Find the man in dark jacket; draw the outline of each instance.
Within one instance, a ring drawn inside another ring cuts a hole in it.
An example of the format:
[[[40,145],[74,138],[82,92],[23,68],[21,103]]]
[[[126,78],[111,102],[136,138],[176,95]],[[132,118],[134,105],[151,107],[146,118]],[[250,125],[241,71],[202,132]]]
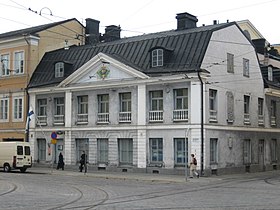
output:
[[[87,172],[86,163],[86,155],[84,150],[81,156],[80,163],[80,167],[79,168],[81,173],[84,167],[85,168],[85,172]]]

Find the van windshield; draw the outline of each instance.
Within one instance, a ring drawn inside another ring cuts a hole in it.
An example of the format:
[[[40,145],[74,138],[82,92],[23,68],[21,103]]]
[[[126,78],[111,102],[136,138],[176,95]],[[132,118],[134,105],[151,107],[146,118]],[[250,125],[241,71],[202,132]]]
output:
[[[26,146],[24,147],[25,151],[25,155],[30,155],[30,147],[28,146]]]

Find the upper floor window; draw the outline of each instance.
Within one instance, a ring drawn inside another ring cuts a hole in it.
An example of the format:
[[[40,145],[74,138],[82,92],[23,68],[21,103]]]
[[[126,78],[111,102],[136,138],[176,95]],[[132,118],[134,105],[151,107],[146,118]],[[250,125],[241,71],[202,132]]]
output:
[[[159,91],[151,91],[150,94],[150,108],[149,117],[149,121],[162,121],[163,119],[163,91],[161,90],[157,90]]]
[[[262,98],[258,98],[258,123],[259,125],[263,125],[264,123],[264,118],[263,109],[264,99]]]
[[[16,97],[15,99],[14,97],[13,103],[14,101],[13,112],[14,119],[18,120],[22,120],[23,118],[23,98],[21,97]]]
[[[55,64],[55,78],[62,77],[64,76],[64,63],[63,62],[59,62]]]
[[[129,92],[127,93],[120,93],[120,106],[119,121],[122,122],[130,122],[131,120],[131,93]]]
[[[152,51],[152,67],[164,66],[163,65],[163,49],[156,49]]]
[[[45,98],[43,99],[38,99],[38,111],[37,115],[40,116],[46,116],[47,114],[47,99]]]
[[[227,91],[226,93],[227,107],[226,105],[227,109],[227,122],[229,123],[233,123],[234,119],[234,96],[232,92],[231,91]]]
[[[185,120],[189,119],[188,118],[188,90],[187,88],[183,88],[181,89],[175,89],[174,92],[174,102],[173,119],[174,121]]]
[[[244,58],[243,59],[243,75],[249,77],[249,60]]]
[[[227,72],[230,73],[234,73],[234,55],[230,53],[227,53]]]
[[[98,121],[99,123],[106,122],[106,123],[109,122],[109,94],[101,94],[103,95],[98,95]]]
[[[24,52],[22,51],[18,52],[15,52],[14,59],[14,74],[23,74],[24,72]]]
[[[6,76],[10,75],[10,55],[8,54],[4,54],[2,55],[1,56],[1,76]]]
[[[249,124],[250,122],[250,96],[244,95],[244,124]]]
[[[0,100],[0,121],[4,121],[8,120],[8,112],[9,102],[8,98],[4,98]]]
[[[217,121],[217,90],[209,89],[209,109],[210,121]]]
[[[82,96],[78,96],[77,98],[78,106],[77,123],[79,124],[80,123],[87,123],[88,121],[88,96],[86,95]]]
[[[273,70],[271,66],[269,66],[268,69],[268,79],[269,81],[273,81]]]
[[[65,113],[64,115],[65,110],[64,97],[60,97],[58,98],[54,98],[55,108],[54,113],[55,111],[54,116],[54,124],[63,124],[64,122],[64,117]]]
[[[270,118],[271,122],[271,125],[275,126],[276,124],[276,101],[275,100],[271,100],[271,120]]]

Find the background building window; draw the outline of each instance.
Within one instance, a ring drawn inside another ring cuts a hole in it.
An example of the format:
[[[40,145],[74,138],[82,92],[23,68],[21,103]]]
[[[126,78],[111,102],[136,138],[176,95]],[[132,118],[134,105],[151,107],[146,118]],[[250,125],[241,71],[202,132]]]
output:
[[[15,53],[14,68],[14,73],[17,74],[23,74],[24,72],[24,52],[17,52]]]
[[[209,89],[209,109],[210,121],[217,121],[217,90]]]
[[[8,104],[9,100],[7,98],[5,99],[1,99],[0,102],[0,119],[1,121],[5,121],[8,120],[8,106],[9,108]]]
[[[249,77],[249,60],[244,58],[243,59],[243,75]]]
[[[1,56],[1,76],[9,76],[10,74],[10,55],[8,54],[4,54],[2,55]]]
[[[14,111],[13,109],[14,113],[14,119],[18,120],[22,120],[23,118],[23,98],[14,98]]]
[[[234,55],[230,53],[227,53],[227,72],[230,73],[234,73]]]

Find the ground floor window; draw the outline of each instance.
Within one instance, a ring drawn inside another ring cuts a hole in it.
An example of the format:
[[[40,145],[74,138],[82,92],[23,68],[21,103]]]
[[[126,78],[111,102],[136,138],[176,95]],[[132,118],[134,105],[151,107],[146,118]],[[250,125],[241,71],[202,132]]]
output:
[[[38,162],[42,161],[46,161],[46,140],[44,139],[37,139],[38,151]]]
[[[150,159],[151,163],[158,163],[163,161],[163,139],[161,138],[150,138]]]
[[[132,165],[133,163],[133,140],[131,139],[118,139],[118,145],[119,161],[120,165]]]
[[[186,145],[187,139],[185,138],[174,138],[174,161],[175,165],[183,166],[185,165],[186,157],[189,157],[186,155],[186,151],[189,151],[186,149],[187,143]]]
[[[251,162],[251,143],[250,139],[245,139],[243,143],[243,150],[244,164],[250,164]]]
[[[97,139],[97,153],[98,163],[108,163],[108,139]]]
[[[218,161],[218,139],[216,138],[210,138],[210,163],[217,163]]]
[[[76,139],[76,162],[79,163],[81,158],[81,156],[83,153],[84,150],[86,155],[88,158],[89,152],[89,146],[88,142],[89,142],[88,138],[80,138]]]
[[[271,161],[275,163],[276,161],[277,163],[277,140],[276,139],[272,139],[271,142]]]

